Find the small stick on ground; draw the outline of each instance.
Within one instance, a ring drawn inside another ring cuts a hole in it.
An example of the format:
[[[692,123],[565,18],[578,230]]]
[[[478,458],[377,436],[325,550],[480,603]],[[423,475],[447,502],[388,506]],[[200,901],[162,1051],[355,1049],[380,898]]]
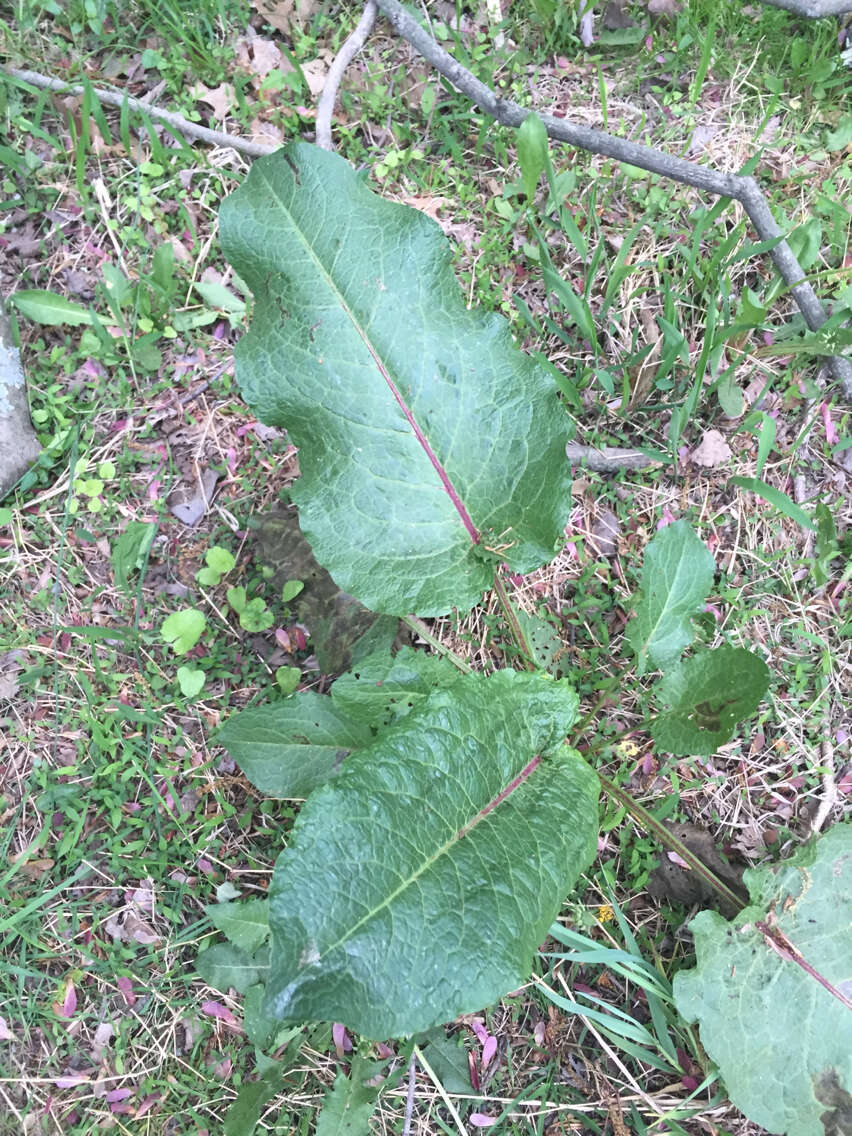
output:
[[[408,1084],[402,1136],[410,1136],[411,1127],[413,1115],[416,1084],[416,1057],[412,1054],[409,1066],[408,1075]]]
[[[279,148],[254,142],[190,122],[181,116],[127,95],[123,92],[95,88],[94,93],[101,103],[120,110],[125,104],[132,110],[139,112],[157,121],[164,123],[188,138],[197,140],[216,147],[229,147],[251,158],[261,157]],[[9,67],[2,67],[0,72],[38,89],[73,95],[85,94],[83,86],[69,84],[36,72]]]
[[[334,150],[331,133],[331,123],[339,85],[344,71],[363,46],[375,22],[377,10],[374,0],[368,0],[356,28],[343,43],[330,68],[318,103],[316,122],[316,145],[330,152]]]
[[[817,836],[831,814],[838,798],[838,792],[835,779],[834,749],[829,738],[830,721],[826,719],[823,725],[825,733],[820,746],[820,760],[825,769],[822,779],[823,794],[817,811],[814,816],[811,829],[811,836]]]
[[[626,470],[641,470],[662,464],[638,450],[609,447],[595,447],[569,442],[566,446],[566,453],[569,463],[573,466],[583,466],[595,472],[610,473]]]

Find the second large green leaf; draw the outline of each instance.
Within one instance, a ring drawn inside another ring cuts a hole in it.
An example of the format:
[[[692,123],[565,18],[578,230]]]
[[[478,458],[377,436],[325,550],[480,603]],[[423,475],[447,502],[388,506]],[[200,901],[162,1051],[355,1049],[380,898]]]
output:
[[[698,957],[695,970],[678,972],[673,984],[676,1007],[689,1023],[698,1019],[702,1044],[721,1072],[731,1099],[751,1120],[771,1132],[799,1136],[848,1136],[852,1127],[852,824],[840,824],[784,862],[746,871],[744,878],[752,901],[731,924],[712,911],[702,911],[690,924]]]
[[[293,491],[303,530],[317,557],[339,585],[375,612],[434,615],[472,607],[491,582],[495,556],[523,574],[551,560],[570,512],[569,471],[564,455],[567,422],[551,377],[541,365],[516,349],[504,318],[468,308],[452,271],[450,248],[438,225],[419,211],[377,197],[344,159],[299,142],[255,162],[244,184],[224,202],[219,217],[225,255],[255,293],[253,325],[236,349],[236,374],[244,397],[263,422],[285,427],[298,446],[301,476]]]
[[[287,847],[277,861],[270,890],[271,968],[267,984],[268,1010],[281,1020],[339,1020],[361,1035],[377,1039],[414,1033],[489,1004],[527,979],[533,958],[566,894],[596,853],[598,779],[592,769],[562,741],[576,714],[577,698],[572,690],[543,676],[502,671],[490,677],[460,676],[451,689],[436,692],[370,746],[351,755],[338,777],[313,793],[301,811]]]

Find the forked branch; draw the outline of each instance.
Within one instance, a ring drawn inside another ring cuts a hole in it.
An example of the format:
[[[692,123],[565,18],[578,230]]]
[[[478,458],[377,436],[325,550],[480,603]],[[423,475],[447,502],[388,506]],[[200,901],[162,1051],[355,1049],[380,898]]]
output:
[[[564,119],[542,114],[541,118],[549,137],[712,193],[739,200],[761,239],[767,241],[783,237],[757,181],[753,177],[723,173],[702,165]],[[518,128],[530,112],[511,100],[502,98],[479,80],[441,47],[396,0],[374,0],[399,36],[405,39],[454,86],[499,123]],[[789,288],[810,330],[817,331],[828,318],[788,242],[782,238],[769,252],[780,275]],[[852,399],[852,361],[842,356],[830,356],[827,361],[833,378],[841,384],[845,397]]]

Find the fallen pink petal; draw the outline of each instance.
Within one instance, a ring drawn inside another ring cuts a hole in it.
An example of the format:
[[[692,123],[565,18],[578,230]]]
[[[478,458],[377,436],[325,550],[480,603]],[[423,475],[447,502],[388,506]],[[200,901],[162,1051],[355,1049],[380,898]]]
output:
[[[201,1012],[224,1022],[230,1025],[239,1025],[238,1020],[230,1009],[217,1001],[211,1000],[203,1002],[200,1007]]]
[[[332,1039],[338,1057],[341,1058],[344,1054],[352,1051],[353,1046],[344,1026],[340,1023],[334,1023],[332,1026]]]

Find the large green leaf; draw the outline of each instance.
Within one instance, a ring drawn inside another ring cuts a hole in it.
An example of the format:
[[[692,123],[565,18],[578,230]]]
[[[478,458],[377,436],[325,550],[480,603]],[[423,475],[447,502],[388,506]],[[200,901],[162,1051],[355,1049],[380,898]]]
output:
[[[702,1045],[721,1071],[730,1098],[751,1120],[772,1132],[800,1136],[844,1136],[849,1132],[852,1109],[852,824],[839,824],[809,848],[781,864],[744,873],[752,902],[731,925],[713,912],[701,912],[691,923],[698,961],[696,969],[676,975],[673,989],[678,1010],[689,1021],[699,1020]]]
[[[256,296],[252,329],[236,347],[236,374],[245,398],[262,421],[285,427],[300,449],[301,478],[291,493],[300,510],[300,523],[318,558],[339,585],[373,610],[399,615],[413,611],[434,615],[472,607],[491,582],[495,555],[523,574],[551,559],[570,511],[569,471],[564,454],[567,426],[553,380],[544,367],[516,349],[504,318],[468,309],[452,272],[450,249],[437,224],[421,212],[377,197],[344,159],[300,142],[255,162],[243,185],[221,205],[220,228],[223,251]]]
[[[338,710],[353,720],[366,723],[378,730],[404,717],[424,700],[432,690],[439,686],[448,687],[458,680],[460,671],[446,658],[403,646],[393,658],[389,652],[379,652],[362,661],[353,670],[337,679],[331,688],[331,697]]]
[[[265,982],[268,972],[268,951],[264,948],[253,955],[228,943],[216,943],[197,955],[196,967],[201,978],[211,987],[224,993],[232,988],[243,995],[252,985]]]
[[[561,741],[576,717],[577,697],[566,685],[543,676],[502,671],[489,677],[463,676],[448,690],[437,691],[369,747],[350,756],[339,776],[311,795],[295,823],[289,844],[277,861],[270,890],[271,968],[267,987],[270,1011],[283,1020],[339,1020],[362,1035],[378,1039],[416,1032],[488,1004],[527,979],[531,961],[565,895],[596,852],[598,781],[592,769]]]
[[[258,949],[269,935],[268,901],[260,899],[250,899],[237,902],[232,901],[206,905],[205,911],[213,924],[237,948],[250,954]]]
[[[641,592],[636,607],[636,618],[628,625],[627,637],[637,656],[637,671],[640,676],[649,669],[662,668],[675,661],[692,639],[691,619],[700,610],[712,587],[714,572],[714,559],[705,545],[685,521],[678,521],[660,530],[645,550],[641,579]]]
[[[655,692],[660,702],[669,708],[651,722],[650,731],[659,747],[677,756],[713,754],[722,745],[731,740],[737,723],[756,710],[768,687],[770,678],[769,669],[760,657],[744,649],[725,645],[715,650],[705,650],[675,665],[658,684]]]
[[[368,744],[373,738],[369,728],[337,710],[329,697],[310,691],[261,707],[252,707],[230,716],[217,735],[217,740],[239,764],[249,781],[263,792],[272,796],[301,799],[338,772],[344,760],[352,750]]]

